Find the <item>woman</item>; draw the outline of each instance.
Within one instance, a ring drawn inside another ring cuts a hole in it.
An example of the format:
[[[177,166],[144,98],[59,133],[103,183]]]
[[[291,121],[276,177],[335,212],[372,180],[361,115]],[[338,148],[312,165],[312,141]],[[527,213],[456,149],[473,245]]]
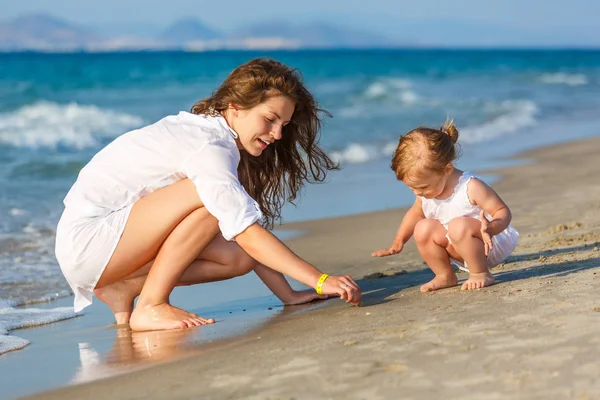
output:
[[[75,293],[75,311],[90,305],[93,292],[112,309],[118,324],[129,323],[133,330],[157,330],[190,327],[214,322],[173,306],[168,301],[173,287],[227,279],[254,271],[285,304],[295,304],[335,295],[352,304],[359,304],[361,295],[357,284],[348,276],[327,276],[292,252],[262,225],[270,228],[280,216],[284,201],[292,201],[307,180],[322,181],[334,164],[318,146],[320,126],[317,104],[294,70],[278,62],[267,59],[254,59],[236,68],[211,96],[195,104],[190,112],[167,117],[152,125],[126,133],[101,150],[81,171],[76,182],[64,199],[65,209],[57,228],[56,253],[62,271]],[[282,273],[317,289],[318,294],[292,291]],[[133,300],[139,295],[138,303],[133,308]]]

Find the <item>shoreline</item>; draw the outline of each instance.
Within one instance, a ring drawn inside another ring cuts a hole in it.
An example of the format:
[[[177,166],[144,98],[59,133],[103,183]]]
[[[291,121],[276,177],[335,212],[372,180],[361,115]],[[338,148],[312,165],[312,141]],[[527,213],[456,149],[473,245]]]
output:
[[[600,235],[600,183],[590,180],[600,169],[594,159],[600,150],[600,137],[526,151],[514,158],[536,161],[480,173],[502,175],[494,186],[513,211],[513,223],[521,234],[519,247],[506,263],[492,270],[499,284],[470,294],[454,288],[428,294],[418,293],[418,285],[431,277],[411,241],[400,256],[377,259],[370,257],[371,251],[385,247],[393,238],[404,209],[395,209],[355,215],[283,224],[282,229],[306,231],[305,235],[285,241],[290,248],[326,272],[349,274],[358,279],[364,293],[364,307],[349,307],[337,300],[322,302],[308,313],[294,314],[275,319],[265,327],[237,337],[226,344],[196,348],[201,354],[110,378],[42,393],[31,398],[47,399],[85,396],[91,398],[129,398],[144,389],[152,392],[151,398],[161,398],[167,395],[177,398],[207,396],[212,398],[290,396],[298,398],[378,397],[402,389],[414,397],[445,393],[465,398],[494,393],[501,397],[507,395],[574,394],[600,393],[600,366],[592,361],[600,356],[600,342],[591,335],[600,327],[600,279],[597,275]],[[452,365],[450,376],[443,377],[441,358]],[[573,387],[574,376],[581,390]],[[587,298],[579,292],[582,284]],[[438,376],[428,376],[432,369]],[[529,358],[520,357],[524,351]]]

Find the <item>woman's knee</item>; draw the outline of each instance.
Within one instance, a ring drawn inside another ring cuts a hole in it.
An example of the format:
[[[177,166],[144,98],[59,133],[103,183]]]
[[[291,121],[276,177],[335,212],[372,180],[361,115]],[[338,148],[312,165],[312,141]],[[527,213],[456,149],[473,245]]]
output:
[[[253,271],[257,264],[257,261],[252,258],[246,253],[243,251],[240,252],[244,254],[239,254],[236,263],[238,267],[239,275],[245,275]]]
[[[244,275],[252,271],[257,264],[257,261],[252,258],[235,242],[231,242],[224,239],[221,235],[217,235],[217,237],[212,241],[199,258],[209,260],[221,264],[234,271],[236,276]]]
[[[244,275],[254,270],[258,262],[251,257],[240,247],[236,246],[234,250],[228,252],[226,263],[237,271],[238,276]]]
[[[466,238],[475,236],[479,230],[480,226],[480,223],[477,219],[468,217],[459,217],[454,219],[449,223],[448,228],[448,235],[453,243],[458,243]]]
[[[219,226],[217,218],[212,215],[208,211],[205,207],[200,207],[191,212],[185,219],[190,221],[194,227],[194,231],[203,232],[209,231],[213,232],[215,236],[220,232]]]
[[[245,275],[254,270],[257,264],[258,263],[249,256],[240,248],[240,251],[231,252],[225,257],[221,258],[222,263],[224,268],[230,271],[231,277],[240,276]]]

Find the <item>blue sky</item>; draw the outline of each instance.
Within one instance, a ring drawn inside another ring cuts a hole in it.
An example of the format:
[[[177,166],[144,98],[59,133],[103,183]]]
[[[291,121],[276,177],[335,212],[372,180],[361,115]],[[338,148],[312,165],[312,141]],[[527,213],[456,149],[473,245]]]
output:
[[[103,26],[131,24],[132,27],[153,25],[161,27],[179,18],[186,17],[197,17],[213,27],[226,32],[255,22],[276,20],[291,21],[324,20],[343,25],[379,32],[392,37],[427,37],[431,35],[444,36],[444,30],[462,40],[469,40],[470,34],[478,35],[483,30],[490,29],[490,39],[519,41],[519,35],[535,34],[538,41],[562,43],[600,43],[600,24],[596,21],[600,11],[600,0],[498,0],[494,1],[478,0],[335,0],[331,1],[317,0],[290,1],[284,0],[230,0],[218,1],[180,0],[106,0],[94,2],[83,0],[0,0],[1,19],[10,19],[29,12],[43,12],[88,25]]]

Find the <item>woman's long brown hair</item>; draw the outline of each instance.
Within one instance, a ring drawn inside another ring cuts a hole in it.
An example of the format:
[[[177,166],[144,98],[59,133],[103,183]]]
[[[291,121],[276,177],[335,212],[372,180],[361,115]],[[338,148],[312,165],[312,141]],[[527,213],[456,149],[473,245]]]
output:
[[[295,102],[295,108],[290,122],[282,129],[282,138],[273,145],[268,146],[259,157],[254,157],[243,150],[238,168],[238,178],[246,190],[258,203],[265,217],[268,228],[272,228],[276,220],[282,221],[281,210],[286,201],[293,203],[306,182],[324,182],[328,170],[337,169],[337,164],[332,161],[318,145],[320,136],[321,122],[319,115],[322,112],[329,116],[326,111],[319,109],[316,101],[310,92],[306,89],[298,72],[279,62],[264,58],[257,58],[237,67],[211,96],[200,101],[193,105],[191,113],[216,115],[225,111],[233,104],[242,109],[253,108],[273,96],[283,95]]]

